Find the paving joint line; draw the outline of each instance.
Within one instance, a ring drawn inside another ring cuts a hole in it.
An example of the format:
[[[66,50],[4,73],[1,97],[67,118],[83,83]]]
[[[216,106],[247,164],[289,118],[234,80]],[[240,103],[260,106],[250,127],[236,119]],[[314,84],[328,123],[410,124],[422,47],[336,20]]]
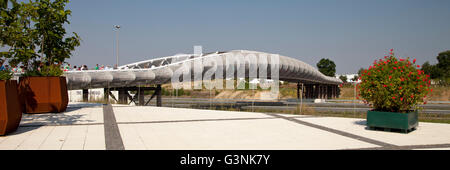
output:
[[[113,110],[113,107],[109,104],[107,105],[103,105],[104,124],[105,140],[106,150],[125,150],[124,146],[117,123],[115,117]]]
[[[166,123],[178,123],[195,122],[200,122],[217,121],[231,121],[248,120],[253,120],[270,119],[278,119],[280,118],[268,117],[265,117],[261,118],[237,118],[219,119],[199,119],[181,120],[176,120],[158,121],[151,121],[133,122],[119,122],[116,124],[149,124]]]
[[[19,125],[19,127],[36,127],[51,126],[57,127],[60,126],[81,126],[96,125],[104,125],[104,123],[85,123],[83,124],[37,124],[23,125]]]
[[[268,115],[269,115],[280,118],[299,124],[306,126],[311,127],[329,132],[336,134],[354,139],[368,143],[376,145],[383,147],[389,148],[390,147],[395,148],[399,147],[399,146],[391,144],[376,140],[364,137],[346,132],[335,129],[334,129],[319,125],[303,121],[293,118],[283,116],[275,114],[271,114],[265,113]]]
[[[450,144],[431,144],[427,145],[407,145],[403,146],[389,147],[373,147],[367,148],[349,149],[350,150],[406,150],[423,149],[431,149],[446,148],[450,148]]]
[[[190,122],[194,122],[213,121],[226,121],[245,120],[250,120],[269,119],[279,119],[281,118],[271,117],[265,117],[259,118],[253,117],[255,118],[238,118],[218,119],[199,119],[181,120],[177,120],[157,121],[152,121],[132,122],[115,122],[118,124],[133,124],[162,123],[175,123]],[[56,127],[61,126],[80,126],[99,125],[104,125],[104,123],[83,123],[81,124],[38,124],[22,125],[18,126],[21,127],[35,127],[52,126]],[[290,118],[315,118],[318,116],[294,116]]]

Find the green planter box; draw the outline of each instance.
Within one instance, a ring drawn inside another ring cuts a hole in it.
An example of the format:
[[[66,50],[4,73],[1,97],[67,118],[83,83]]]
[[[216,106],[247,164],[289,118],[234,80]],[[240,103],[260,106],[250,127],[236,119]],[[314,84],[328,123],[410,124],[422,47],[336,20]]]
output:
[[[416,111],[408,113],[385,112],[374,111],[368,111],[367,118],[367,126],[370,128],[380,128],[399,129],[405,132],[411,131],[417,128],[418,124],[418,112]]]

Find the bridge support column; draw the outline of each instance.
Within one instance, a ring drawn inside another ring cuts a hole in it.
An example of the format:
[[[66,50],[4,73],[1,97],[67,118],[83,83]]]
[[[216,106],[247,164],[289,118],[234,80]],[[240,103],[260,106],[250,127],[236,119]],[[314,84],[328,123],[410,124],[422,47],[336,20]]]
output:
[[[326,85],[321,85],[321,90],[322,88],[321,95],[321,99],[326,99]]]
[[[157,107],[162,107],[162,98],[161,93],[162,95],[161,90],[161,85],[158,84],[156,89],[155,92],[157,99],[156,103]]]
[[[332,98],[335,99],[337,98],[337,85],[332,85]]]
[[[121,89],[117,91],[119,91],[119,98],[118,96],[119,100],[119,103],[122,104],[128,104],[128,93],[127,95],[128,91],[125,89]]]
[[[136,95],[138,95],[138,105],[140,106],[144,106],[145,104],[145,99],[143,98],[145,98],[144,94],[146,94],[144,92],[146,91],[142,90],[139,89]]]
[[[104,88],[104,101],[107,103],[109,103],[109,94],[110,92],[108,88]]]
[[[89,90],[87,89],[83,89],[82,92],[83,102],[88,102],[89,96]]]
[[[332,86],[331,85],[327,85],[327,99],[332,99]]]
[[[304,98],[307,99],[308,97],[308,85],[306,85],[308,84],[304,85]]]
[[[336,85],[334,85],[334,98],[339,98],[339,92],[338,94],[339,87]]]
[[[330,96],[331,94],[330,98],[333,99],[335,98],[334,87],[334,85],[330,85],[330,90],[331,88],[330,92]]]
[[[305,86],[305,95],[307,99],[311,99],[312,98],[313,90],[313,85],[309,84],[308,84],[306,85]]]
[[[322,85],[317,85],[318,87],[318,97],[316,98],[321,99],[322,99],[322,89],[323,91]]]
[[[320,85],[316,84],[314,86],[314,90],[313,94],[312,98],[313,96],[313,99],[316,99],[320,97]]]
[[[323,86],[322,85],[318,85],[319,88],[317,89],[319,89],[318,96],[319,99],[323,99]]]
[[[340,89],[336,84],[336,98],[339,98],[340,96]]]

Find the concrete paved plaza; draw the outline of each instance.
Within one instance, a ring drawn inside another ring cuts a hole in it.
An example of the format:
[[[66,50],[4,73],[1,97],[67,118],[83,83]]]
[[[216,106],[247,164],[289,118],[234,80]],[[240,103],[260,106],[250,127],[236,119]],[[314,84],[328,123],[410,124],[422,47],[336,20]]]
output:
[[[367,130],[363,119],[320,117],[297,115],[273,114],[241,112],[151,107],[145,107],[75,103],[71,103],[66,113],[54,114],[24,114],[20,127],[15,133],[0,137],[0,150],[93,150],[116,149],[139,150],[143,149],[150,150],[246,150],[282,150],[315,149],[450,149],[450,124],[420,123],[418,129],[408,134]]]

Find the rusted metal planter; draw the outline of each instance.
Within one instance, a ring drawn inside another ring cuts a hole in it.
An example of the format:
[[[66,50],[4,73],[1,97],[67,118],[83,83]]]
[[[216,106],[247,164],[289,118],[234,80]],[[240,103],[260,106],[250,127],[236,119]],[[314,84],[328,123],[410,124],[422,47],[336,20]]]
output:
[[[19,98],[17,86],[17,81],[15,80],[0,80],[0,135],[5,135],[12,132],[16,131],[20,123],[22,117],[22,113],[19,101]]]
[[[23,113],[58,113],[63,112],[66,110],[68,103],[68,96],[66,78],[64,77],[20,77],[19,82],[19,94],[22,106]]]

